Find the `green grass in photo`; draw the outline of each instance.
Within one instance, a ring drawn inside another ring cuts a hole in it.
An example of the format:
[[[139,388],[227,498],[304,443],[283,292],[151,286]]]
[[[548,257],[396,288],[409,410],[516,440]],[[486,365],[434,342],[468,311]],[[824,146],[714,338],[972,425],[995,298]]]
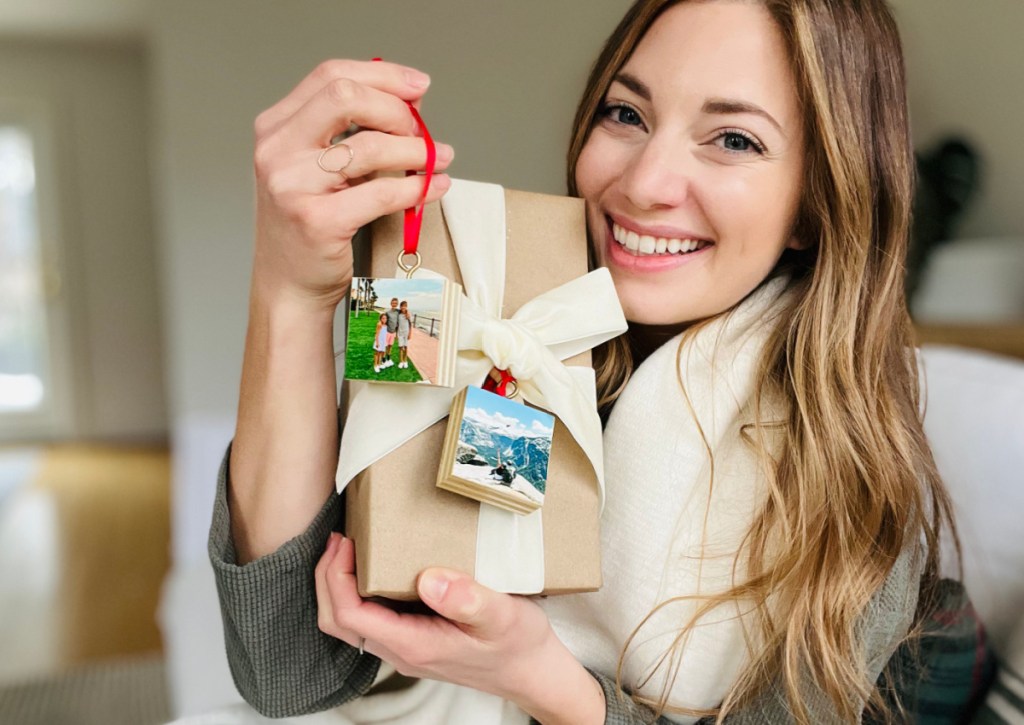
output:
[[[358,316],[352,311],[349,317],[345,364],[345,377],[349,379],[415,383],[424,380],[410,358],[409,368],[398,369],[399,353],[397,341],[393,344],[391,352],[394,365],[375,373],[373,369],[374,354],[373,345],[377,322],[380,316],[380,312],[368,312],[362,311]]]

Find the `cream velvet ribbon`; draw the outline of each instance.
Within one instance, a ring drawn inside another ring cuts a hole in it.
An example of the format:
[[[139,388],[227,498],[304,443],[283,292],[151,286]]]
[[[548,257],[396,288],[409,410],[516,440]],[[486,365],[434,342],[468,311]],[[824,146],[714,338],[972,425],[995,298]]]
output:
[[[351,381],[351,399],[342,436],[336,480],[339,493],[360,472],[448,414],[453,396],[468,385],[481,385],[492,367],[508,370],[516,378],[521,396],[527,401],[556,415],[584,451],[596,474],[602,503],[604,495],[602,431],[597,411],[593,369],[564,365],[561,361],[611,339],[628,329],[609,272],[602,268],[546,292],[523,305],[510,319],[501,319],[505,282],[506,236],[504,192],[501,186],[455,179],[441,203],[463,280],[455,386],[448,388],[423,385],[386,385]],[[540,510],[525,516],[482,504],[478,530],[476,577],[480,582],[498,590],[517,593],[534,593],[543,590],[543,542]],[[415,277],[437,277],[436,273],[421,269]]]

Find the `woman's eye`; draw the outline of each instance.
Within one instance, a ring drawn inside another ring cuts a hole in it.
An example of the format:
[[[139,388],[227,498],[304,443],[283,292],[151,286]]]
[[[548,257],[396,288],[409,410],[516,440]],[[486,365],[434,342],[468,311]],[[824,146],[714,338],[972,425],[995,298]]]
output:
[[[643,122],[637,110],[630,106],[623,104],[606,104],[602,109],[602,115],[613,122],[628,126],[641,126]]]
[[[728,131],[721,134],[718,138],[720,145],[727,151],[735,153],[743,153],[754,152],[760,154],[764,152],[763,147],[752,138],[742,133],[734,131]]]

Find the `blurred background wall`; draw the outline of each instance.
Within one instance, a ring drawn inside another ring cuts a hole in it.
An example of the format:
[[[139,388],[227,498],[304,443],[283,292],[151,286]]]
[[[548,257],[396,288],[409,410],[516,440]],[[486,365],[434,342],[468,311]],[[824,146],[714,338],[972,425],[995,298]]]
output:
[[[452,174],[547,193],[563,193],[565,152],[573,111],[591,61],[629,3],[624,0],[590,0],[586,3],[377,0],[326,1],[210,0],[38,0],[30,4],[0,0],[0,97],[37,98],[50,112],[56,210],[54,264],[61,268],[60,303],[68,338],[60,364],[67,372],[67,419],[46,436],[7,435],[29,445],[43,438],[105,444],[162,442],[170,461],[175,570],[205,577],[205,537],[217,466],[232,432],[244,336],[253,227],[252,122],[325,57],[382,57],[426,70],[434,80],[423,109],[434,136],[457,148]],[[1018,331],[1024,320],[1024,145],[1017,143],[1015,129],[1024,112],[1024,55],[1017,34],[1024,25],[1024,4],[1017,0],[892,0],[906,45],[915,144],[922,150],[953,133],[970,141],[982,163],[981,185],[954,229],[959,241],[946,247],[922,287],[921,320],[968,322],[981,328],[996,323]],[[165,621],[197,635],[175,651],[196,664],[193,680],[177,682],[177,706],[192,711],[216,703],[227,674],[205,677],[201,662],[221,645],[202,628],[212,612],[209,588],[199,597],[184,585],[165,594]],[[210,651],[201,657],[188,648],[204,637]]]
[[[1018,0],[983,0],[971,4],[955,0],[891,0],[904,42],[908,79],[908,86],[915,146],[925,148],[951,133],[961,134],[977,145],[985,165],[983,188],[966,212],[959,233],[967,237],[1021,236],[1024,225],[1022,190],[1024,166],[1024,145],[1013,142],[1012,131],[1017,119],[1024,118],[1024,56],[1019,39],[1024,23],[1024,4]]]

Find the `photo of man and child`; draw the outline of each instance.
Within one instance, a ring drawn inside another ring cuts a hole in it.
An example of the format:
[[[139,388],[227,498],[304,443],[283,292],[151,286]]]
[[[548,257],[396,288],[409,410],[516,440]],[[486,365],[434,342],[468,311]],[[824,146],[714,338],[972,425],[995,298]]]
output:
[[[353,278],[350,301],[345,364],[345,379],[406,383],[430,383],[436,375],[439,340],[441,333],[442,280],[423,280],[368,278]]]

